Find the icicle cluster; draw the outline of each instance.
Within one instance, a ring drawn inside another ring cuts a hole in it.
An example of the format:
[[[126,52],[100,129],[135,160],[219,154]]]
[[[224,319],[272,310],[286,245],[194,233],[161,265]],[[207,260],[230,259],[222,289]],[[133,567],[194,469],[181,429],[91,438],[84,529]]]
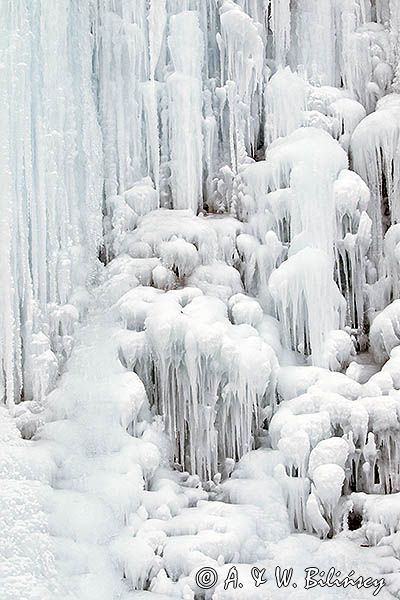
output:
[[[1,41],[0,46],[0,129],[3,142],[0,149],[2,204],[0,224],[0,286],[2,291],[0,302],[0,397],[11,403],[22,399],[41,398],[50,389],[62,353],[68,354],[68,338],[61,350],[60,339],[71,334],[77,311],[70,303],[81,306],[86,293],[84,289],[95,264],[101,237],[102,154],[101,137],[92,85],[92,66],[93,44],[90,3],[80,5],[76,2],[53,4],[36,0],[2,4],[0,8]]]
[[[275,375],[278,363],[273,349],[265,343],[258,330],[263,320],[263,312],[258,302],[242,294],[242,285],[237,270],[218,259],[222,248],[230,242],[226,233],[219,237],[212,220],[191,216],[189,212],[159,210],[142,218],[132,236],[148,245],[150,257],[142,259],[121,256],[112,262],[114,274],[131,274],[130,287],[138,285],[120,297],[114,309],[128,330],[120,339],[120,353],[123,364],[136,371],[145,384],[152,404],[165,419],[167,430],[176,442],[175,457],[182,466],[207,478],[214,476],[225,457],[236,459],[253,448],[254,439],[274,403],[275,391]]]

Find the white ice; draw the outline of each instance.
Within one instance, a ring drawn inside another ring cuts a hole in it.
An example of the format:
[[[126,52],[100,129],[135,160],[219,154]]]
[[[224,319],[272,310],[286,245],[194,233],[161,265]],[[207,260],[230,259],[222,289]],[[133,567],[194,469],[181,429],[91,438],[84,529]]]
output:
[[[301,571],[311,565],[386,579],[380,598],[400,597],[400,519],[400,283],[400,12],[398,0],[99,0],[95,2],[22,0],[0,4],[0,364],[1,592],[6,600],[107,600],[264,598],[368,600],[371,590],[331,589],[303,590]],[[276,565],[294,566],[296,588],[279,590],[271,578]],[[199,591],[194,577],[200,566],[214,566],[220,579],[210,591]],[[223,579],[232,565],[237,566],[246,589],[224,589]],[[250,576],[252,567],[265,568],[270,582],[256,589]]]

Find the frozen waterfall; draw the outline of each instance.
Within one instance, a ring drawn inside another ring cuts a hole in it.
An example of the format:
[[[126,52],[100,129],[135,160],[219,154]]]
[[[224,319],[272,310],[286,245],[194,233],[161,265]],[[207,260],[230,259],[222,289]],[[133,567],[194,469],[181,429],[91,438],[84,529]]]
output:
[[[320,586],[304,591],[304,570],[312,565],[379,581],[381,600],[400,596],[400,0],[4,0],[0,2],[0,399],[0,600],[197,600],[264,599],[367,600],[374,589]],[[275,584],[275,567],[284,564],[295,569],[289,591]],[[213,568],[217,580],[206,590],[195,576],[201,567]],[[223,586],[233,566],[243,587]],[[265,582],[254,586],[254,573],[265,572]]]

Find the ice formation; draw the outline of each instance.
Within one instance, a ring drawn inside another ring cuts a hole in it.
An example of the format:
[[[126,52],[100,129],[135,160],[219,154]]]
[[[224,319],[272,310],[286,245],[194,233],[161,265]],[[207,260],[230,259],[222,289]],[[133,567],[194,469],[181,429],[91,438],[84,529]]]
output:
[[[0,237],[2,245],[0,274],[2,291],[0,333],[0,395],[10,404],[21,399],[31,399],[40,395],[30,358],[40,350],[39,358],[49,378],[47,392],[53,382],[50,376],[51,364],[56,358],[41,339],[51,337],[50,313],[55,305],[65,305],[84,286],[96,267],[97,248],[101,241],[102,141],[92,84],[93,37],[89,35],[91,16],[89,2],[80,8],[75,1],[61,7],[45,3],[24,1],[14,5],[3,4],[0,10],[1,41],[1,126],[3,141],[0,155],[2,178],[2,212]]]
[[[352,588],[303,590],[298,572],[314,563],[326,571],[336,561],[336,569],[387,578],[380,599],[400,597],[400,445],[400,95],[400,10],[398,0],[67,0],[61,3],[22,0],[0,3],[0,167],[2,190],[0,225],[0,397],[0,479],[1,548],[0,589],[5,599],[84,600],[279,598],[351,599],[371,597]],[[274,568],[283,562],[294,565],[296,589],[273,587]],[[199,589],[195,575],[201,566],[214,567],[220,579],[209,591]],[[222,585],[232,566],[240,567],[245,593]],[[251,568],[264,569],[269,582],[254,587]]]

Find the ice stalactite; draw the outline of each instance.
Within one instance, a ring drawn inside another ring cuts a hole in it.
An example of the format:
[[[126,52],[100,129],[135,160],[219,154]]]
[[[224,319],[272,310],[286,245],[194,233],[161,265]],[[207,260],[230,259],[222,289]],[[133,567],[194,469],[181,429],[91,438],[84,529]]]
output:
[[[398,155],[400,130],[398,124],[400,109],[400,97],[396,94],[390,94],[378,101],[377,110],[366,118],[359,124],[354,132],[351,143],[351,151],[354,168],[363,178],[370,188],[373,200],[370,206],[370,212],[373,223],[373,254],[375,262],[382,272],[383,235],[391,224],[396,223],[400,216],[400,201],[398,195],[400,172],[400,166]]]
[[[367,278],[367,258],[372,238],[372,223],[366,211],[370,201],[370,193],[366,184],[356,173],[346,170],[342,170],[334,184],[334,191],[336,207],[337,229],[336,254],[336,277],[341,291],[347,302],[347,322],[361,333],[365,326],[365,313],[368,308],[365,297]]]
[[[348,14],[344,22],[344,29],[343,74],[343,82],[345,86],[364,107],[368,113],[374,110],[377,102],[388,90],[394,73],[391,64],[391,52],[387,32],[382,25],[363,21],[355,22]],[[357,62],[350,60],[350,56],[356,54],[358,58]]]

